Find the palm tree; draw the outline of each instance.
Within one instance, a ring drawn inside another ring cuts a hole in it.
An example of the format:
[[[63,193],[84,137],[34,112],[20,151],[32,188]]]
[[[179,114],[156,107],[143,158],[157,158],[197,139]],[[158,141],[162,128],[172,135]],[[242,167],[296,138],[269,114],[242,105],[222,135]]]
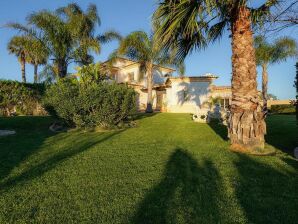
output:
[[[285,37],[277,40],[273,43],[268,43],[264,36],[256,36],[254,42],[256,57],[257,66],[258,65],[262,67],[262,86],[263,106],[263,110],[265,117],[267,114],[267,105],[268,75],[267,69],[269,64],[279,63],[286,60],[288,57],[292,57],[296,55],[296,43],[294,39],[289,38]]]
[[[43,70],[39,73],[38,78],[38,82],[42,82],[50,84],[56,81],[58,77],[58,69],[57,65],[53,64],[46,64],[43,68]]]
[[[270,7],[277,3],[277,0],[268,0],[258,8],[249,8],[247,0],[198,0],[194,1],[188,0],[161,0],[158,7],[153,16],[153,23],[156,28],[156,34],[161,46],[167,50],[174,47],[178,49],[177,54],[180,58],[184,58],[194,50],[202,49],[210,43],[219,40],[228,26],[231,33],[232,47],[232,92],[231,113],[229,123],[228,131],[232,146],[232,149],[239,150],[250,151],[260,148],[264,148],[264,135],[266,132],[266,125],[263,116],[261,102],[258,95],[256,77],[256,63],[253,42],[252,23],[257,24],[269,14]]]
[[[121,55],[125,55],[127,57],[140,63],[141,72],[144,73],[147,80],[147,87],[148,91],[147,96],[147,100],[146,113],[153,113],[152,103],[153,99],[152,100],[153,77],[153,72],[155,68],[155,64],[162,65],[174,65],[175,63],[174,59],[171,58],[170,55],[164,53],[156,44],[152,35],[150,37],[146,32],[140,31],[136,31],[131,33],[127,36],[123,38],[117,51],[117,54]]]
[[[29,37],[30,50],[28,52],[28,62],[34,66],[34,83],[37,83],[39,78],[38,77],[38,66],[46,64],[49,56],[49,53],[47,48],[45,48],[44,44],[38,40],[31,37]]]
[[[22,81],[22,82],[26,83],[26,62],[28,59],[29,53],[28,55],[29,49],[28,41],[28,36],[13,36],[9,42],[7,47],[10,54],[13,54],[17,56],[19,61],[21,65]]]
[[[89,5],[85,13],[80,7],[80,6],[75,3],[70,3],[66,7],[62,7],[56,10],[58,14],[64,16],[66,19],[66,21],[72,31],[72,36],[76,37],[78,46],[79,46],[74,53],[76,59],[79,64],[83,65],[87,65],[93,62],[93,58],[89,51],[99,53],[101,48],[101,43],[106,43],[112,40],[121,40],[121,36],[118,32],[114,31],[108,31],[103,34],[96,36],[94,34],[97,26],[101,26],[101,21],[97,11],[96,5],[92,4]]]
[[[68,65],[73,62],[84,64],[88,64],[92,62],[93,58],[91,52],[100,53],[100,40],[103,39],[102,34],[95,38],[94,33],[96,26],[100,24],[99,15],[98,17],[96,6],[91,4],[85,14],[77,4],[69,4],[68,6],[60,8],[54,12],[48,11],[46,10],[31,14],[27,19],[29,27],[16,23],[7,24],[7,27],[16,29],[26,33],[41,41],[47,49],[54,64],[58,66],[58,75],[61,79],[67,75]],[[111,39],[117,33],[113,32],[109,32],[105,37],[107,41]]]
[[[75,39],[72,35],[71,31],[66,22],[55,13],[46,10],[31,14],[27,19],[31,27],[24,26],[20,24],[14,23],[9,24],[6,26],[11,27],[24,32],[29,35],[41,41],[50,54],[54,63],[57,64],[59,77],[62,78],[67,75],[67,68],[70,63],[74,60],[73,52],[74,52]]]

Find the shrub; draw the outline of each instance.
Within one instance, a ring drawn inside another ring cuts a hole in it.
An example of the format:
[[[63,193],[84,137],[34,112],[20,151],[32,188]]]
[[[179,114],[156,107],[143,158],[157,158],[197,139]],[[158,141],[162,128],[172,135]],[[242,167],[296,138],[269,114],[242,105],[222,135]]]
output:
[[[45,107],[49,113],[63,120],[67,124],[71,126],[82,127],[110,127],[115,126],[124,121],[133,113],[136,111],[136,94],[134,90],[125,85],[121,85],[105,81],[97,83],[89,83],[87,84],[76,80],[64,79],[66,80],[61,80],[47,89],[44,101]]]
[[[288,105],[272,105],[270,111],[272,113],[288,114],[295,113],[295,106],[290,104]]]
[[[43,93],[44,95],[45,87],[43,84],[33,84],[21,83],[16,81],[12,81],[0,80],[0,111],[1,115],[9,116],[15,113],[23,115],[36,115],[40,114],[41,115],[46,112],[41,108],[41,104],[40,104]]]

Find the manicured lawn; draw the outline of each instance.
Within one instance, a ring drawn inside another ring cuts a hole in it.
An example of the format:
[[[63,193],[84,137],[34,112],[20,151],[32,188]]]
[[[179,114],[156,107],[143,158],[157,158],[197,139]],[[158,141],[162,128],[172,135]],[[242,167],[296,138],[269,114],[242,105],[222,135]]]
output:
[[[225,140],[226,132],[223,126],[192,123],[189,115],[165,114],[157,114],[150,117],[140,118],[137,122],[137,127],[125,130],[99,133],[93,132],[72,131],[65,133],[54,134],[47,131],[52,118],[46,117],[30,117],[0,118],[0,128],[15,129],[18,135],[0,138],[0,223],[177,223],[298,223],[298,162],[289,155],[280,151],[276,156],[258,157],[233,153],[228,150],[229,143]],[[291,153],[295,145],[298,146],[297,129],[294,116],[285,115],[268,117],[268,134],[267,139],[270,144],[283,151]]]

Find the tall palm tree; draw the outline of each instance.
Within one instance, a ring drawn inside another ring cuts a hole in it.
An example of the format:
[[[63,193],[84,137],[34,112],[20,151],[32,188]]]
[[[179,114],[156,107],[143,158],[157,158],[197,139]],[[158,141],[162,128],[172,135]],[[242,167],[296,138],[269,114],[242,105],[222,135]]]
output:
[[[105,41],[111,40],[118,33],[114,32],[108,32],[104,35],[95,36],[94,32],[97,25],[100,25],[100,20],[98,15],[96,6],[91,4],[88,8],[86,14],[77,4],[70,4],[65,7],[60,8],[53,12],[46,10],[34,13],[27,17],[27,21],[30,26],[26,26],[16,23],[7,24],[7,26],[21,31],[32,36],[41,41],[48,50],[52,60],[58,67],[58,75],[61,79],[67,75],[68,65],[73,62],[84,64],[88,64],[93,61],[92,52],[96,53],[100,53],[100,40],[105,39]]]
[[[29,48],[28,41],[28,36],[13,36],[9,42],[7,47],[10,54],[13,54],[17,56],[19,61],[21,65],[22,82],[26,83],[26,61],[28,60],[29,52],[30,46]]]
[[[75,56],[78,63],[82,65],[87,65],[93,62],[93,58],[91,54],[90,55],[91,51],[98,53],[100,52],[101,46],[102,43],[106,43],[112,40],[121,40],[121,36],[118,32],[110,30],[96,36],[94,34],[97,26],[101,26],[101,20],[98,14],[96,5],[90,4],[85,13],[77,3],[71,3],[64,7],[57,9],[57,13],[65,17],[68,24],[72,31],[73,36],[76,37],[78,46],[81,46],[75,50]]]
[[[43,70],[39,73],[38,78],[38,82],[42,82],[50,84],[56,81],[58,77],[58,69],[57,65],[53,64],[46,64],[43,68]]]
[[[153,113],[152,103],[153,99],[152,100],[153,77],[153,72],[155,68],[155,64],[162,65],[174,65],[175,63],[174,59],[170,57],[171,56],[162,51],[156,43],[153,36],[149,36],[146,32],[140,31],[136,31],[131,33],[127,36],[123,38],[117,51],[117,54],[126,56],[131,59],[139,62],[141,66],[141,72],[144,73],[147,80],[147,87],[148,91],[147,96],[147,100],[146,113]]]
[[[20,24],[14,23],[6,25],[24,32],[29,35],[41,41],[50,54],[54,63],[57,64],[59,77],[62,78],[67,75],[67,68],[70,63],[74,60],[74,50],[75,40],[72,35],[72,33],[66,22],[56,13],[55,13],[46,10],[38,12],[29,15],[27,18],[30,27],[24,26]]]
[[[30,50],[28,52],[28,62],[34,66],[34,83],[37,83],[39,78],[38,77],[38,66],[46,64],[48,59],[49,55],[48,49],[45,47],[43,43],[36,39],[31,37],[29,37]]]
[[[93,62],[93,58],[90,52],[99,53],[100,51],[100,44],[98,40],[94,35],[96,27],[100,25],[100,19],[97,10],[96,5],[90,4],[88,7],[86,12],[83,11],[80,6],[75,3],[71,3],[64,7],[62,7],[56,10],[57,14],[64,18],[73,38],[75,41],[75,45],[80,46],[75,48],[74,55],[75,61],[83,65],[89,64]]]
[[[267,103],[268,77],[268,73],[267,69],[269,64],[279,63],[286,60],[288,57],[292,57],[296,55],[296,43],[294,39],[289,38],[285,37],[277,40],[272,43],[267,42],[264,36],[256,36],[254,42],[256,57],[257,66],[258,65],[262,67],[262,86],[263,106],[263,110],[265,117],[267,114]]]
[[[229,123],[228,131],[232,146],[232,148],[237,150],[252,151],[255,149],[264,148],[264,135],[266,132],[266,125],[263,117],[261,103],[258,95],[256,77],[257,77],[255,55],[253,43],[252,23],[256,23],[266,17],[269,13],[270,7],[277,3],[277,0],[268,0],[258,8],[252,8],[248,6],[248,0],[161,0],[158,7],[153,16],[153,22],[156,28],[156,34],[161,46],[165,47],[165,49],[178,48],[177,54],[180,58],[184,58],[191,52],[205,47],[209,43],[220,39],[227,27],[231,31],[232,48],[232,92],[231,113]]]

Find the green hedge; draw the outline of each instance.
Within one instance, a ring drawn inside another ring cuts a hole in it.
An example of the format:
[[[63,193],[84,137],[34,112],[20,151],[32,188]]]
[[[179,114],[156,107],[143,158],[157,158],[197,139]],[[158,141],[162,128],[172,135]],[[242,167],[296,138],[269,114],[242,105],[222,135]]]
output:
[[[83,127],[109,127],[118,125],[124,121],[127,120],[130,115],[136,112],[136,93],[133,89],[126,86],[107,82],[105,81],[97,83],[95,82],[86,84],[73,79],[65,79],[59,81],[48,88],[45,95],[44,104],[45,108],[50,114],[59,118],[70,126]]]
[[[295,113],[295,106],[293,105],[272,105],[269,111],[269,112],[273,113],[286,114],[290,114]]]
[[[41,106],[41,99],[44,94],[45,90],[45,84],[37,84],[21,83],[16,81],[0,80],[0,115],[5,116],[9,116],[13,114],[30,115],[41,115],[45,113]]]

